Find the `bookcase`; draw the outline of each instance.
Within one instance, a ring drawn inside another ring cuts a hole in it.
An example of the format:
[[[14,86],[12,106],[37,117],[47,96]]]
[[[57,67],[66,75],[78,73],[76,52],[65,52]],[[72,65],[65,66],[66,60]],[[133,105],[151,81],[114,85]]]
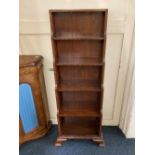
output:
[[[51,39],[53,51],[54,63],[53,61],[56,86],[56,97],[58,113],[57,115],[58,121],[58,135],[57,139],[55,143],[56,146],[61,146],[63,142],[69,139],[90,139],[97,143],[100,146],[104,146],[104,142],[102,133],[101,129],[102,115],[102,106],[104,89],[103,84],[105,61],[106,33],[108,9],[104,9],[102,10],[49,10],[50,17],[51,33],[52,31]]]

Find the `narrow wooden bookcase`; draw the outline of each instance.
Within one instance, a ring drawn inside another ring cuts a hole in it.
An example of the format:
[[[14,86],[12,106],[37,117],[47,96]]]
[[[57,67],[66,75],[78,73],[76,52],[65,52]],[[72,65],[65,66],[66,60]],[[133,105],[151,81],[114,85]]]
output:
[[[90,139],[97,143],[100,146],[104,146],[104,142],[103,137],[101,130],[102,115],[101,108],[102,110],[103,94],[104,90],[103,87],[103,83],[105,60],[106,35],[107,19],[108,9],[101,10],[49,10],[50,17],[51,29],[52,34],[51,38],[53,50],[54,62],[54,69],[56,85],[56,95],[58,114],[58,136],[55,145],[57,146],[61,146],[63,142],[69,139]]]

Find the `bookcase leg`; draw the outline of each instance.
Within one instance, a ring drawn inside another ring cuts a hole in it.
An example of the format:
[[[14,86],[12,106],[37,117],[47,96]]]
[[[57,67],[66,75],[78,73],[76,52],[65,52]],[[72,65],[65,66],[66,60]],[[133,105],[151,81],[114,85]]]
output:
[[[57,138],[55,144],[55,146],[62,146],[62,143],[66,141],[68,139],[62,138]]]
[[[105,147],[105,144],[103,139],[101,138],[96,138],[92,140],[94,141],[93,142],[97,143],[100,147]]]

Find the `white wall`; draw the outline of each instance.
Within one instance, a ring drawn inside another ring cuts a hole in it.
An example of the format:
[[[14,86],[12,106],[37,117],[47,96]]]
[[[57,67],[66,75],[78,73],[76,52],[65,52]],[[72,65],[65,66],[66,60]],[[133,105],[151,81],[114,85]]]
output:
[[[57,110],[56,110],[54,77],[53,72],[48,70],[53,67],[51,42],[50,41],[50,29],[48,9],[80,9],[84,8],[95,9],[108,8],[109,12],[108,14],[107,39],[106,61],[105,78],[105,87],[103,113],[103,125],[119,125],[119,120],[121,107],[127,67],[129,56],[130,51],[128,45],[131,41],[131,36],[126,34],[128,31],[129,35],[133,25],[132,19],[129,18],[130,11],[129,7],[132,0],[116,0],[118,1],[110,0],[20,0],[20,44],[21,54],[40,54],[44,56],[44,69],[45,79],[49,104],[50,114],[50,119],[55,123],[57,123],[56,116]],[[126,26],[127,22],[131,22],[130,26]]]
[[[133,33],[133,37],[131,47],[131,54],[129,63],[128,68],[126,79],[124,93],[123,97],[123,101],[121,111],[119,127],[121,128],[123,132],[126,136],[128,138],[134,138],[135,136],[135,65],[134,67],[135,63],[135,46],[134,31]]]

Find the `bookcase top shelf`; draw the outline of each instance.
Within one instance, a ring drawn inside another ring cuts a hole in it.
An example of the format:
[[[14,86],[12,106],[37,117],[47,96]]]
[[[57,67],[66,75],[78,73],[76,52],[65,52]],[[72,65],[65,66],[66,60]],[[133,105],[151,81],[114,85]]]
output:
[[[76,92],[81,91],[86,92],[84,91],[101,92],[102,91],[102,87],[94,86],[85,86],[78,84],[80,85],[61,85],[57,86],[56,90],[60,92],[66,91],[70,92],[75,91]]]
[[[51,9],[50,8],[49,13],[54,13],[55,12],[60,13],[61,12],[63,13],[68,12],[66,13],[71,12],[106,12],[109,10],[107,9]]]

